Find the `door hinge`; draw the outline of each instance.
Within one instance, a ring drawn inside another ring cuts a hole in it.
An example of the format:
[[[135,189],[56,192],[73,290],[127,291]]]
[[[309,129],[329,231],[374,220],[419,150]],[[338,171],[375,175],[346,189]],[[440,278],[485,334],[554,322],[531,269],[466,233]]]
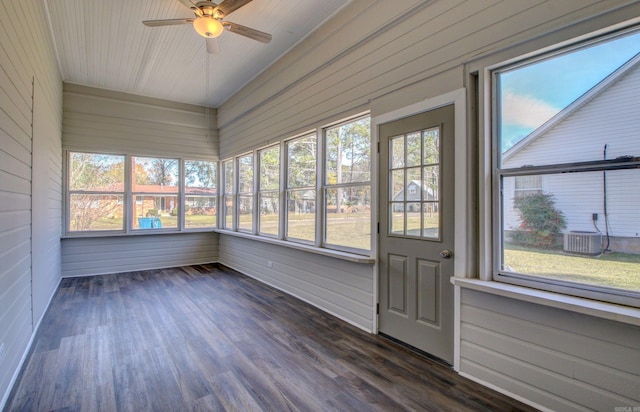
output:
[[[380,142],[377,142],[377,153],[380,153]]]
[[[380,231],[380,222],[377,222],[377,232],[379,235]]]
[[[380,310],[379,303],[377,303],[376,306],[376,314],[378,314],[379,316]]]

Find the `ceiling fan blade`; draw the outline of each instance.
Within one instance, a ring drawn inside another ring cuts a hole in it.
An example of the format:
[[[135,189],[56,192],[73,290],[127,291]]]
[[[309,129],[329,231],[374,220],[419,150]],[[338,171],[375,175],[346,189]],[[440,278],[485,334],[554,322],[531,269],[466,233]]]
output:
[[[163,26],[178,25],[192,23],[196,19],[190,18],[186,19],[175,19],[155,20],[151,20],[143,21],[142,23],[147,26],[152,27]]]
[[[226,21],[223,21],[222,24],[227,30],[232,32],[255,40],[264,43],[268,43],[272,40],[272,36],[269,34],[249,27]]]
[[[217,6],[217,10],[223,17],[228,15],[252,1],[253,0],[225,0]]]
[[[219,46],[218,39],[216,38],[206,38],[206,45],[207,53],[210,54],[218,54],[219,52]]]

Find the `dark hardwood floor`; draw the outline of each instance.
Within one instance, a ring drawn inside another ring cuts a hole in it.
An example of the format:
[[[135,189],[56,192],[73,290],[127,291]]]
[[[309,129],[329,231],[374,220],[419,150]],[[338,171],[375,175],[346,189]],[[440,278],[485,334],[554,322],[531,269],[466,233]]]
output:
[[[527,406],[459,376],[452,370],[385,339],[362,331],[295,298],[222,266],[202,265],[196,266],[79,278],[63,279],[35,339],[32,349],[5,409],[11,411],[192,411],[204,410],[339,411],[412,410],[481,411],[531,410]]]

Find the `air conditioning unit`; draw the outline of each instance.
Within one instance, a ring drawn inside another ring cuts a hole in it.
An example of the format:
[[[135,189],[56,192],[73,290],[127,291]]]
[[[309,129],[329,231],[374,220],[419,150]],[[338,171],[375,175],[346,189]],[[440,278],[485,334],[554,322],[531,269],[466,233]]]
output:
[[[565,252],[589,255],[596,255],[602,252],[602,234],[598,232],[574,231],[564,233],[563,249]]]

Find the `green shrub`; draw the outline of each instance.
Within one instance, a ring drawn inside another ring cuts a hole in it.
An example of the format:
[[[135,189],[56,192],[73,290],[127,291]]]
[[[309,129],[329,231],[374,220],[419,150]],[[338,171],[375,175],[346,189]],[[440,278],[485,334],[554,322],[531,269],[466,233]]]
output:
[[[555,201],[552,194],[542,192],[518,197],[514,199],[514,208],[517,212],[520,218],[521,223],[519,227],[511,233],[511,239],[514,243],[545,248],[551,248],[558,245],[562,230],[566,228],[566,220],[562,212],[555,207]]]

